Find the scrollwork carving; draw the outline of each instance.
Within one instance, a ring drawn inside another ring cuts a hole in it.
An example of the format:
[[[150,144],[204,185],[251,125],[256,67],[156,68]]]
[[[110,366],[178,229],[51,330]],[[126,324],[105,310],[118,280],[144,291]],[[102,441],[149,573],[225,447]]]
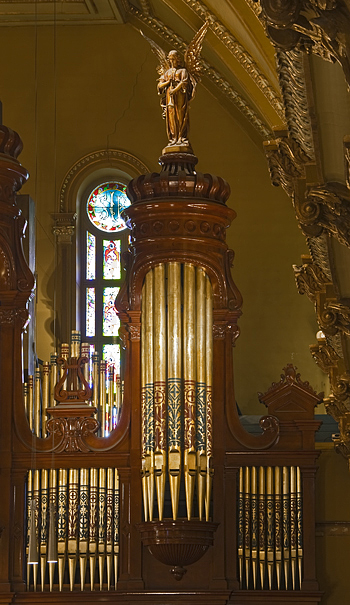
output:
[[[59,442],[54,449],[55,453],[65,452],[69,453],[76,452],[89,452],[90,448],[85,444],[85,439],[88,435],[96,433],[99,427],[99,423],[95,418],[89,417],[70,417],[66,418],[62,417],[56,417],[48,419],[46,426],[47,432],[59,438]]]

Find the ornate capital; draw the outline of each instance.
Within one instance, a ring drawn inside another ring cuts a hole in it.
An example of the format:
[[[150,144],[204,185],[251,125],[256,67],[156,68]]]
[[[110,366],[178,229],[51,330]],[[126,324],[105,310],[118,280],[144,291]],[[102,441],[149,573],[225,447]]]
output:
[[[72,236],[74,235],[76,216],[76,214],[71,212],[65,213],[61,212],[59,213],[54,213],[51,215],[55,223],[52,229],[53,234],[56,236],[59,244],[72,244]]]
[[[306,189],[305,196],[296,196],[295,203],[295,208],[298,220],[303,231],[306,236],[318,236],[325,232],[337,238],[340,243],[350,247],[350,192],[345,186],[339,183],[330,183]]]
[[[277,132],[276,130],[275,134],[279,135],[276,139],[264,142],[264,148],[269,167],[272,184],[276,186],[281,185],[288,195],[292,196],[294,192],[294,180],[305,177],[305,163],[310,162],[311,158],[307,155],[298,142],[288,136],[286,131]]]
[[[272,0],[260,0],[261,12],[259,16],[264,22],[266,31],[273,44],[277,47],[286,50],[297,48],[310,51],[328,61],[336,61],[342,66],[347,82],[350,86],[350,10],[347,0],[284,0],[280,1]]]
[[[302,257],[304,264],[300,266],[293,265],[293,268],[295,276],[296,284],[299,294],[306,294],[309,299],[314,302],[318,293],[326,291],[326,286],[332,284],[319,266],[312,262],[311,256],[306,255]]]

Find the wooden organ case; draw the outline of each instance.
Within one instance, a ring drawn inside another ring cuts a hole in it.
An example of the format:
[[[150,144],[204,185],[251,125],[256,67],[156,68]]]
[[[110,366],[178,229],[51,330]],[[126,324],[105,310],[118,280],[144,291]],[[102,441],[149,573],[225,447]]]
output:
[[[62,358],[60,372],[51,374],[52,385],[44,376],[41,389],[32,402],[40,416],[28,416],[28,399],[24,400],[21,381],[21,332],[26,320],[26,304],[34,285],[21,248],[23,224],[14,197],[27,175],[16,159],[21,147],[19,136],[2,125],[0,129],[0,388],[1,474],[0,603],[86,603],[223,604],[263,603],[307,605],[321,602],[315,572],[315,527],[314,510],[316,465],[314,408],[320,399],[307,382],[303,382],[293,366],[287,365],[280,381],[259,397],[269,413],[260,420],[261,435],[248,434],[240,423],[234,396],[232,348],[239,331],[237,324],[242,298],[230,275],[233,253],[225,244],[225,233],[236,213],[226,205],[230,188],[222,178],[195,171],[197,159],[192,153],[163,153],[160,173],[145,174],[129,183],[128,193],[132,203],[124,215],[131,232],[131,245],[126,257],[127,276],[116,301],[125,355],[124,393],[118,423],[108,436],[99,436],[94,394],[99,374],[96,369],[92,390],[84,376],[84,352],[73,346]],[[49,405],[44,407],[40,398],[50,390]]]

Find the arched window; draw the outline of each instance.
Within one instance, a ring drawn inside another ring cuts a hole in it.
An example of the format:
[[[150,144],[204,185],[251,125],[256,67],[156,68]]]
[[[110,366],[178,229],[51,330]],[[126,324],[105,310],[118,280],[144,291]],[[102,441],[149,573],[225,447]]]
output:
[[[119,322],[114,303],[122,282],[122,269],[121,256],[128,243],[128,230],[121,216],[122,210],[131,204],[125,193],[126,185],[120,182],[109,180],[89,189],[86,196],[86,201],[81,208],[80,261],[81,322],[82,342],[90,343],[90,353],[97,351],[106,363],[106,370],[112,374],[116,389],[120,377],[120,361]]]

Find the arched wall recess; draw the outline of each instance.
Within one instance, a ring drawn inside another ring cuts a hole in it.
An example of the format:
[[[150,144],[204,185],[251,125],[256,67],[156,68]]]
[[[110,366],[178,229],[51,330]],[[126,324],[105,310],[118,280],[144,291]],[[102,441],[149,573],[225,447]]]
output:
[[[59,195],[57,212],[52,214],[53,222],[53,231],[56,242],[56,273],[55,338],[58,343],[69,342],[72,329],[79,329],[79,315],[78,310],[79,288],[77,277],[79,269],[77,255],[78,240],[76,227],[79,222],[79,210],[86,194],[96,185],[103,180],[117,180],[127,184],[132,179],[149,171],[148,167],[139,159],[126,151],[115,149],[105,149],[96,151],[84,156],[74,163],[67,172],[62,182]]]

